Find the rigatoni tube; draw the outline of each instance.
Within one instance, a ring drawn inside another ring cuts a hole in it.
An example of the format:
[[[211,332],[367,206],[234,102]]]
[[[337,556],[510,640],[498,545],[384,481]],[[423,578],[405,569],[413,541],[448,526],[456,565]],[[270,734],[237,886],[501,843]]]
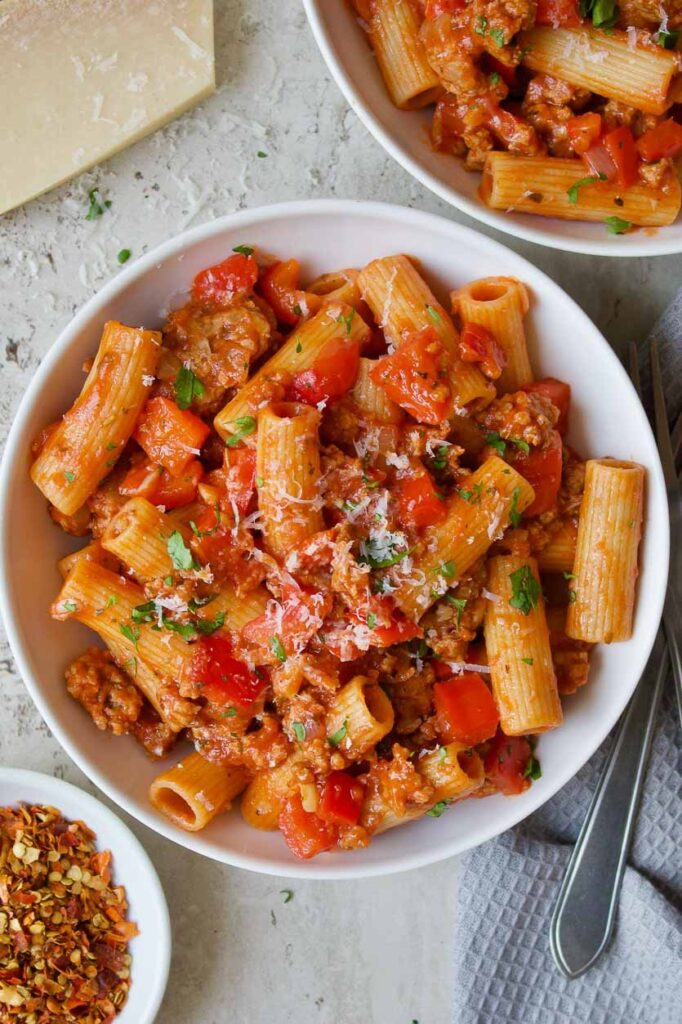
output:
[[[320,481],[321,477],[318,429],[321,414],[315,408],[297,403],[281,403],[264,409],[259,413],[256,455],[256,474],[259,508],[262,516],[265,544],[268,551],[276,557],[285,558],[292,548],[324,528],[321,511]]]
[[[225,767],[211,763],[194,751],[187,755],[177,764],[157,777],[153,782],[149,791],[150,800],[154,807],[174,824],[187,831],[197,831],[202,829],[218,814],[228,809],[232,801],[246,786],[249,777],[242,767]]]
[[[563,717],[553,664],[544,604],[537,565],[534,559],[515,555],[493,557],[488,564],[488,589],[491,596],[487,598],[484,625],[485,642],[494,695],[500,716],[500,725],[503,732],[510,736],[542,732],[560,725]]]
[[[645,470],[640,464],[606,458],[587,461],[584,492],[580,511],[575,560],[571,585],[572,601],[568,611],[566,631],[571,638],[595,643],[627,640],[632,633],[638,563],[638,551],[642,527]]]

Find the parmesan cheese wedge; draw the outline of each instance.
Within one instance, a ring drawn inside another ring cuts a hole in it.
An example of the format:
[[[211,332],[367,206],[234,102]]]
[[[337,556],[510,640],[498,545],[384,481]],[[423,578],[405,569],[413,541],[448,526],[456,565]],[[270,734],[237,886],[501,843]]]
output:
[[[0,5],[0,199],[0,214],[57,185],[124,148],[180,114],[215,89],[212,0],[4,0]]]

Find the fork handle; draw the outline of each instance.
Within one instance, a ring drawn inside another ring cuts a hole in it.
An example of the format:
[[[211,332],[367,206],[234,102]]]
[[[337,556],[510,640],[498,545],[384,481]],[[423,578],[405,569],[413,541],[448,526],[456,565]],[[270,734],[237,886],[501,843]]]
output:
[[[669,663],[663,631],[660,627],[647,666],[624,714],[567,868],[551,923],[550,944],[556,964],[568,978],[575,978],[590,968],[607,946],[613,930],[620,888],[633,829],[658,706]]]

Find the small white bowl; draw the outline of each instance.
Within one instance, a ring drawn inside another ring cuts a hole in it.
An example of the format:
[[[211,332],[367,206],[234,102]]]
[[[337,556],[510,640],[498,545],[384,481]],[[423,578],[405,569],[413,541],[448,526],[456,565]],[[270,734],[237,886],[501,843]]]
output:
[[[140,933],[128,945],[132,956],[130,993],[124,1008],[116,1018],[116,1024],[153,1024],[166,988],[171,954],[171,930],[168,910],[162,887],[152,863],[144,849],[128,827],[100,801],[70,783],[39,773],[20,769],[1,767],[0,772],[0,806],[16,806],[19,802],[57,807],[68,820],[81,820],[96,833],[97,849],[112,851],[113,882],[125,886],[129,906],[128,917],[137,924]]]
[[[428,141],[432,110],[401,111],[391,102],[367,38],[347,0],[302,0],[313,33],[326,64],[349,104],[378,142],[405,170],[442,199],[476,219],[513,236],[561,250],[618,257],[649,256],[682,253],[682,212],[672,226],[644,229],[623,235],[609,235],[604,224],[562,220],[493,210],[486,206],[479,197],[480,173],[467,171],[460,159],[434,150]]]
[[[233,214],[174,238],[121,272],[80,310],[51,348],[26,392],[9,437],[0,477],[0,553],[5,569],[0,581],[0,604],[19,669],[32,696],[52,732],[85,773],[118,804],[142,822],[185,847],[218,860],[265,873],[316,878],[360,877],[409,869],[458,853],[498,834],[528,815],[564,785],[598,747],[621,713],[645,665],[660,619],[668,567],[668,515],[665,488],[656,447],[646,416],[617,357],[581,309],[541,271],[500,244],[444,218],[389,205],[346,201],[312,201],[277,205]],[[527,326],[531,359],[539,376],[553,375],[569,381],[574,391],[570,440],[581,452],[636,460],[647,467],[646,528],[633,639],[595,652],[590,684],[565,702],[566,720],[561,728],[539,740],[543,777],[520,797],[467,801],[437,819],[429,817],[380,835],[364,850],[324,854],[310,862],[295,861],[279,834],[250,829],[237,811],[218,817],[201,833],[183,833],[150,806],[146,791],[159,769],[130,738],[100,733],[79,705],[66,694],[63,668],[96,638],[82,625],[52,621],[47,610],[61,584],[54,562],[79,544],[51,523],[43,499],[28,476],[31,439],[70,405],[81,387],[83,361],[94,354],[106,318],[157,328],[170,307],[182,301],[195,274],[245,243],[301,262],[305,280],[340,267],[361,266],[376,257],[405,251],[420,260],[436,292],[447,303],[447,290],[486,275],[513,275],[526,282],[533,298]]]

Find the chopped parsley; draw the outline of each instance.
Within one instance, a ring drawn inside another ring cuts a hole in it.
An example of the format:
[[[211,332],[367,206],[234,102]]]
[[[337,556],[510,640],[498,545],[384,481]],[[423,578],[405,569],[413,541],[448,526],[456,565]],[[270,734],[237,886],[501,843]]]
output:
[[[329,744],[334,747],[338,747],[347,734],[347,718],[337,731],[328,737]]]
[[[181,534],[178,530],[174,530],[170,535],[167,542],[167,551],[175,569],[188,571],[197,568],[195,561]]]
[[[302,344],[300,340],[298,340],[295,349],[296,353],[299,354],[302,352]]]
[[[66,600],[61,602],[61,610],[68,612],[75,612],[77,609],[77,605],[75,601]]]
[[[174,582],[174,579],[171,573],[169,575],[165,577],[163,581],[166,586],[172,586]]]
[[[482,16],[478,16],[475,23],[474,28],[474,32],[482,36],[485,36],[488,26],[488,22],[486,18]]]
[[[76,478],[76,474],[71,471],[64,471],[64,476],[66,480],[70,483],[74,482]]]
[[[124,623],[119,626],[122,635],[131,642],[136,650],[141,631]]]
[[[106,210],[112,206],[111,200],[104,200],[101,195],[99,189],[95,188],[88,192],[89,205],[86,217],[87,220],[94,220],[102,216]]]
[[[439,758],[438,756],[439,763],[443,763],[447,758],[447,751],[446,747],[442,746],[439,750]]]
[[[284,896],[283,902],[286,904],[290,902],[293,898],[294,894],[293,890],[289,889],[280,890],[280,894]]]
[[[575,590],[569,588],[568,597],[568,603],[571,604],[575,603],[577,599],[577,595]]]
[[[202,618],[198,619],[194,625],[195,631],[204,636],[210,635],[219,629],[224,625],[225,617],[225,612],[220,612],[214,619]]]
[[[373,613],[369,613],[367,616],[367,625],[370,630],[374,630],[377,624],[377,616]]]
[[[144,623],[152,621],[155,617],[156,607],[154,601],[151,600],[147,602],[134,607],[131,612],[131,618],[134,623]]]
[[[255,479],[255,480],[257,487],[262,488],[264,485],[265,481],[263,477],[259,476],[258,475]]]
[[[632,227],[632,223],[624,219],[617,216],[611,216],[606,218],[604,222],[607,228],[608,233],[618,235],[625,233]]]
[[[360,542],[358,561],[362,564],[367,564],[374,568],[387,568],[397,563],[407,556],[409,552],[407,548],[400,550],[400,546],[404,540],[402,534],[387,532],[383,537],[368,537]]]
[[[281,640],[279,636],[275,635],[271,638],[270,645],[273,653],[279,661],[283,663],[287,661],[287,656]]]
[[[527,763],[523,773],[523,778],[529,778],[534,781],[540,779],[542,775],[541,766],[539,760],[532,754]]]
[[[299,303],[296,303],[293,307],[293,312],[299,317],[303,315],[302,309]]]
[[[115,442],[111,441],[107,443],[106,448],[108,451],[112,451],[116,449],[118,446],[118,442]]]
[[[521,493],[521,488],[518,486],[513,489],[511,503],[509,513],[509,521],[512,527],[518,527],[521,520],[521,513],[518,509],[518,500]]]
[[[486,435],[485,439],[485,443],[495,449],[500,456],[504,456],[506,449],[506,442],[501,437],[498,432],[491,432]]]
[[[131,253],[131,249],[125,248],[119,251],[117,255],[117,260],[120,265],[124,264],[130,259]]]
[[[454,578],[456,571],[456,567],[454,561],[450,560],[444,562],[432,571],[448,579]]]
[[[530,666],[533,666],[535,660],[531,657],[525,657],[521,659],[522,662]]]
[[[467,603],[467,599],[463,598],[457,598],[450,594],[446,594],[445,597],[446,602],[455,608],[457,612],[457,625],[460,625],[463,613]]]
[[[576,181],[567,191],[568,200],[571,205],[576,205],[578,201],[578,190],[584,186],[603,180],[607,180],[607,175],[601,172],[597,175],[592,175],[586,176]]]
[[[268,154],[262,150],[258,150],[256,156],[261,159],[267,158]]]
[[[665,30],[660,27],[654,37],[658,45],[666,49],[674,49],[678,41],[680,34],[680,30]]]
[[[246,245],[238,245],[233,248],[233,252],[248,256],[252,255],[254,251],[253,247]]]
[[[304,725],[300,722],[297,721],[292,723],[292,729],[296,738],[299,742],[303,742],[306,737],[306,731]]]
[[[580,0],[580,17],[585,18],[591,15],[593,26],[605,29],[611,28],[616,24],[619,15],[619,11],[616,0]]]
[[[488,77],[490,84],[494,86],[498,84],[501,80],[500,74],[496,72],[492,72]]]
[[[335,322],[341,324],[345,324],[346,331],[346,335],[350,336],[352,328],[352,322],[355,315],[355,309],[352,308],[346,317],[342,313],[337,317]]]
[[[216,502],[214,506],[214,513],[216,520],[215,526],[208,530],[200,530],[192,519],[189,521],[189,525],[194,534],[200,539],[207,536],[211,536],[215,534],[221,525],[221,512],[219,504]]]
[[[232,434],[225,442],[227,447],[234,447],[245,437],[254,433],[256,429],[256,420],[251,416],[247,415],[232,421],[236,429]]]
[[[448,805],[452,801],[448,800],[441,800],[436,803],[433,807],[426,812],[428,816],[439,818],[443,813]]]
[[[515,446],[525,454],[529,454],[530,450],[529,444],[522,438],[509,438],[509,442]]]
[[[529,615],[532,610],[537,607],[541,592],[540,584],[533,574],[530,566],[525,565],[510,574],[510,578],[512,586],[512,596],[510,600],[510,606],[519,610],[523,615]]]
[[[564,579],[568,580],[572,580],[576,578],[575,574],[572,573],[565,570],[562,574]]]
[[[435,469],[441,469],[445,468],[447,464],[448,446],[444,445],[440,445],[436,450],[436,457],[433,458],[432,464]]]
[[[174,388],[176,403],[181,410],[186,410],[191,406],[195,398],[203,396],[205,392],[205,387],[202,381],[193,372],[189,367],[183,365],[180,369],[174,383]]]
[[[162,623],[164,628],[179,635],[183,640],[190,640],[195,638],[197,634],[195,626],[191,623],[182,623],[171,619],[164,615],[162,618]],[[158,626],[152,628],[158,630]]]
[[[236,717],[238,713],[235,707],[232,706],[222,713],[221,717],[226,718]]]
[[[505,43],[503,30],[500,28],[493,28],[488,31],[490,36],[494,41],[498,47],[502,48]]]
[[[429,304],[426,304],[425,307],[427,313],[431,320],[435,323],[441,323],[442,319],[438,311],[434,307]]]

